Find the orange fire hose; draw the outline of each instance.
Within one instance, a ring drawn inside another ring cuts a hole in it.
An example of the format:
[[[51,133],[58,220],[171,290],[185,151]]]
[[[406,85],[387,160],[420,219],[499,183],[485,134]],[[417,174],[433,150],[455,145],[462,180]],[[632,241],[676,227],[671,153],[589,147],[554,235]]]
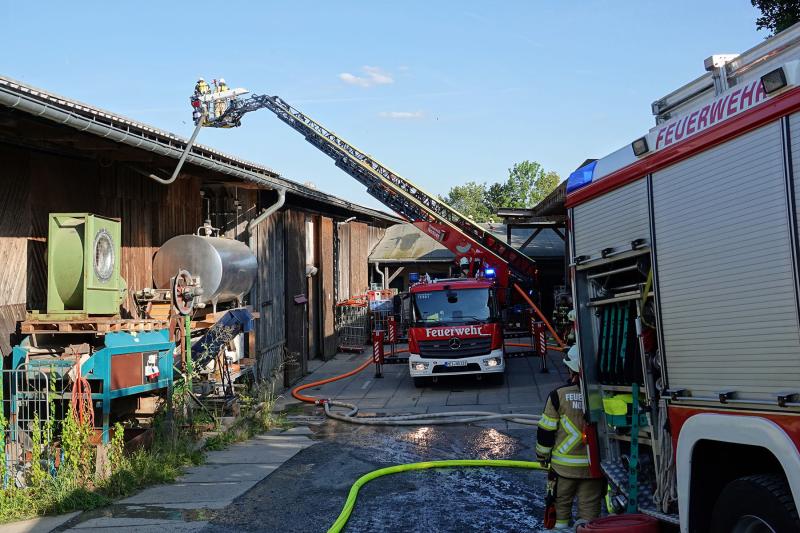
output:
[[[295,398],[304,402],[317,404],[325,402],[324,400],[300,394],[301,391],[314,387],[341,380],[356,374],[373,364],[373,358],[371,354],[369,358],[356,368],[346,373],[329,378],[298,386],[291,391],[291,395]],[[400,353],[407,352],[407,349],[400,349],[389,353],[390,356]]]
[[[543,322],[553,336],[553,337],[559,345],[561,350],[566,347],[565,343],[556,332],[552,326],[538,307],[534,303],[529,297],[520,287],[521,286],[515,284],[514,287],[517,291],[525,300],[531,307],[537,315]]]

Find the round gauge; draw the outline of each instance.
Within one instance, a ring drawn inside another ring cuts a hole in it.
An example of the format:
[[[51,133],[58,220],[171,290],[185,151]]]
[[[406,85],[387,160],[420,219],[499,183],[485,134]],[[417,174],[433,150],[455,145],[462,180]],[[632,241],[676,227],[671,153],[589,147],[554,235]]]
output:
[[[96,234],[94,241],[94,253],[93,264],[95,275],[99,280],[104,282],[109,280],[113,275],[115,263],[115,258],[113,241],[110,234],[104,228]]]

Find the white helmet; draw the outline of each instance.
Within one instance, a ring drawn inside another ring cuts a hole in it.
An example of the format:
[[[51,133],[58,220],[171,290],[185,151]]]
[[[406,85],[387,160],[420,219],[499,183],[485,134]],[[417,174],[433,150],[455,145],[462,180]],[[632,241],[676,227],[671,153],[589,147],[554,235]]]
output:
[[[567,357],[563,361],[566,366],[571,370],[576,373],[580,373],[580,360],[579,351],[577,345],[573,345],[567,352]]]
[[[199,77],[198,80],[198,82],[203,82],[205,81],[203,77]]]
[[[576,317],[576,314],[574,309],[572,309],[568,312],[567,316],[568,320],[572,322],[574,322]]]
[[[220,84],[224,84],[226,83],[224,79],[225,78],[220,78],[219,81]]]

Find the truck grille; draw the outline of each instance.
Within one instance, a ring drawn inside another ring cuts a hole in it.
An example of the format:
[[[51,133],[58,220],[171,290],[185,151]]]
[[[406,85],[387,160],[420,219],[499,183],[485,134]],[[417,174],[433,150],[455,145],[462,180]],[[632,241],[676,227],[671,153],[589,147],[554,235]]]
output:
[[[491,337],[480,337],[468,339],[459,339],[461,343],[457,349],[452,349],[450,346],[451,339],[446,339],[431,341],[419,341],[419,345],[420,357],[435,358],[444,358],[451,359],[486,355],[491,352]]]

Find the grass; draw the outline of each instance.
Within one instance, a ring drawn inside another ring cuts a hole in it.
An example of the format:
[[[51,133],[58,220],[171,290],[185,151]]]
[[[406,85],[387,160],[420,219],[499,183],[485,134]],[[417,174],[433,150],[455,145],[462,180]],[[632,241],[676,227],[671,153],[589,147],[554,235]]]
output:
[[[242,415],[231,426],[207,439],[203,448],[198,450],[197,441],[189,432],[169,435],[159,423],[156,428],[157,438],[149,450],[139,449],[128,455],[123,453],[122,428],[114,433],[121,437],[112,440],[108,448],[110,475],[103,477],[96,476],[94,461],[89,464],[69,459],[66,452],[63,464],[55,475],[45,474],[25,488],[0,489],[0,524],[50,514],[59,514],[78,510],[85,511],[108,505],[114,500],[128,496],[148,486],[174,482],[185,466],[202,464],[205,452],[223,449],[232,443],[242,441],[267,430],[288,426],[284,418],[275,416],[272,412],[275,398],[270,388],[261,387],[242,397]],[[84,457],[85,449],[76,453]]]

